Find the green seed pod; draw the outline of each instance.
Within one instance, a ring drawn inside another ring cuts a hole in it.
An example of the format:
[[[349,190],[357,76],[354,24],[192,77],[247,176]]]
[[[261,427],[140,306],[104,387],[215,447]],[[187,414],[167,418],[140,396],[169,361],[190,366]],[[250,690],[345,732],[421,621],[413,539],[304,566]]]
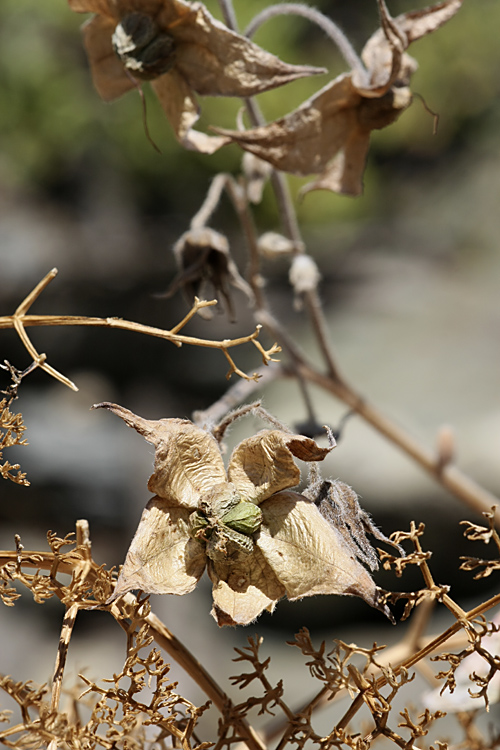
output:
[[[241,501],[231,508],[221,519],[223,524],[233,530],[249,536],[255,533],[260,527],[262,520],[262,513],[259,507],[253,503],[246,501]]]

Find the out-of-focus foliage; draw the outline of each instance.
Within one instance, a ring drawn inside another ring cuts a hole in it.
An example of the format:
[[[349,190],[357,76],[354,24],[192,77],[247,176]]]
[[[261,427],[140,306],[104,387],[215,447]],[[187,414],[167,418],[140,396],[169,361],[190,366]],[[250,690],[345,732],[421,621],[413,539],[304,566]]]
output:
[[[145,135],[141,99],[134,92],[109,106],[102,103],[92,87],[79,29],[81,18],[70,12],[64,0],[3,0],[0,9],[0,87],[3,105],[0,111],[0,136],[4,145],[0,155],[0,178],[6,186],[53,186],[63,175],[75,177],[90,164],[103,160],[141,192],[148,181],[158,183],[165,173],[165,162],[169,164],[169,173],[203,169],[211,174],[222,169],[234,170],[240,161],[236,147],[225,148],[210,158],[194,154],[187,155],[178,147],[158,104],[145,85],[148,127],[152,137],[163,153],[159,156]],[[480,7],[469,2],[439,34],[421,41],[411,49],[420,66],[414,78],[414,88],[440,116],[438,135],[432,136],[433,121],[418,99],[396,124],[375,136],[366,177],[366,198],[362,201],[318,195],[305,200],[300,212],[302,221],[328,220],[333,212],[348,217],[363,215],[383,205],[383,188],[377,172],[377,159],[397,158],[399,153],[434,158],[454,145],[456,134],[467,120],[471,139],[485,117],[498,110],[500,52],[495,34],[500,22],[500,6],[493,0],[482,0]],[[335,49],[319,30],[301,18],[273,18],[256,33],[255,42],[290,62],[327,66],[332,77],[346,68]],[[296,82],[259,98],[266,116],[270,119],[286,113],[326,83],[327,77]],[[202,126],[210,123],[233,128],[240,101],[216,98],[204,101]],[[364,3],[357,10],[357,35],[353,41],[359,49],[378,23],[373,4]],[[349,8],[329,0],[319,4],[322,10],[349,30]],[[259,0],[250,7],[238,2],[236,9],[242,27],[268,3]],[[181,205],[177,184],[163,185],[168,201]],[[393,15],[408,9],[408,3],[390,3]],[[305,180],[293,179],[291,188],[296,192]],[[208,9],[220,18],[217,3],[211,2]]]

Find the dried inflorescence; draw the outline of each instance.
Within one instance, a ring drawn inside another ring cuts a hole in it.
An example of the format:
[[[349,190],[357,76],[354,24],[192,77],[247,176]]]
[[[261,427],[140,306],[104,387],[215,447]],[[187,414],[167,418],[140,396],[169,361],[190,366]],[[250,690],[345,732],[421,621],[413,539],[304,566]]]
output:
[[[71,747],[139,747],[148,750],[168,744],[190,750],[205,750],[209,745],[201,720],[209,705],[198,707],[179,693],[170,678],[169,666],[152,642],[153,637],[197,679],[201,687],[214,689],[214,680],[150,611],[148,601],[127,594],[117,599],[111,595],[116,577],[92,560],[86,522],[77,522],[77,544],[71,535],[62,538],[51,532],[47,536],[49,552],[25,551],[18,537],[13,553],[0,552],[0,578],[12,592],[14,581],[29,589],[40,604],[55,596],[66,606],[57,652],[56,666],[51,688],[0,676],[0,688],[20,709],[20,720],[14,720],[7,711],[1,712],[0,742],[10,747],[66,746]],[[234,686],[251,692],[243,701],[234,704],[222,690],[209,693],[221,713],[217,734],[219,748],[244,741],[251,750],[262,750],[269,746],[294,747],[316,746],[322,750],[368,749],[382,736],[398,747],[406,747],[426,736],[432,724],[444,716],[439,700],[420,711],[409,706],[399,712],[399,694],[414,677],[407,664],[417,665],[434,649],[431,643],[416,655],[412,644],[405,659],[395,655],[401,645],[389,650],[375,643],[368,648],[336,639],[328,651],[325,641],[316,647],[307,629],[302,628],[289,645],[299,648],[311,676],[320,683],[319,691],[295,709],[287,701],[287,688],[284,679],[272,680],[269,655],[262,655],[262,637],[248,638],[248,647],[236,649],[236,662],[245,664],[247,670],[231,678]],[[65,659],[79,609],[97,608],[108,610],[128,634],[124,667],[111,678],[80,676],[85,688],[62,689]],[[496,684],[500,667],[496,645],[500,626],[464,612],[458,627],[464,627],[470,645],[457,653],[439,653],[439,660],[449,662],[449,669],[438,675],[445,689],[463,688],[464,668],[472,658],[481,661],[483,668],[471,664],[470,693],[486,702],[497,698]],[[315,710],[321,706],[329,706],[330,729],[318,732],[315,726]],[[252,714],[272,716],[271,724],[257,736],[248,721]],[[423,530],[413,524],[409,532],[398,534],[418,545]],[[350,723],[361,708],[369,714],[359,729]],[[476,728],[477,748],[493,748]],[[58,705],[66,693],[69,697],[69,707],[64,710]],[[347,711],[337,701],[348,696],[351,702]],[[433,643],[442,647],[445,641],[440,634]],[[15,604],[6,590],[5,604]],[[294,441],[297,436],[285,432]]]
[[[226,474],[218,441],[207,431],[184,419],[146,420],[115,404],[104,403],[96,405],[114,412],[155,446],[155,470],[147,486],[156,495],[147,504],[120,575],[113,598],[134,589],[160,594],[185,594],[192,591],[206,567],[213,584],[214,605],[212,613],[219,625],[249,624],[265,609],[272,611],[280,598],[297,599],[318,594],[348,594],[358,596],[390,616],[389,609],[380,603],[380,592],[358,558],[367,559],[368,543],[365,536],[366,518],[361,512],[346,515],[348,526],[333,516],[326,520],[310,497],[290,490],[300,482],[300,472],[293,458],[309,462],[321,462],[335,444],[332,437],[330,447],[322,448],[313,440],[281,429],[264,430],[241,442],[232,452]],[[342,506],[338,505],[339,519],[343,519]],[[220,439],[224,431],[215,429]],[[352,543],[345,541],[353,535]]]
[[[487,527],[482,526],[466,521],[461,522],[466,528],[463,535],[472,541],[481,541],[486,544],[493,540],[498,554],[497,559],[483,559],[475,557],[462,557],[463,562],[460,567],[461,570],[476,572],[475,579],[485,578],[491,575],[495,571],[500,570],[500,537],[495,527],[495,515],[496,507],[493,507],[490,512],[484,512],[483,515],[488,523]]]

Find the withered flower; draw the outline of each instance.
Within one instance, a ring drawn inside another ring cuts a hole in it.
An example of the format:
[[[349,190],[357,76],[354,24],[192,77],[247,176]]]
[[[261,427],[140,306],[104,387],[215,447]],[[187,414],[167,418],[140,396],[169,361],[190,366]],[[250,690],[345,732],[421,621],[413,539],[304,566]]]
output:
[[[200,114],[195,95],[249,97],[302,77],[324,72],[316,67],[288,65],[240,35],[230,30],[211,16],[202,3],[182,0],[68,0],[70,7],[77,12],[90,12],[97,14],[83,26],[84,40],[95,86],[104,101],[111,101],[137,86],[139,81],[150,80],[178,139],[185,147],[210,154],[226,142],[225,138],[208,136],[192,129]]]
[[[228,136],[244,149],[269,162],[278,169],[302,176],[319,173],[318,177],[304,188],[303,192],[318,189],[326,189],[349,195],[359,195],[362,191],[362,179],[372,130],[381,129],[393,123],[410,104],[413,98],[408,83],[418,64],[405,51],[411,43],[440,27],[459,10],[463,0],[446,0],[438,5],[391,18],[384,1],[378,0],[382,26],[367,42],[360,56],[366,69],[342,74],[294,111],[282,118],[267,125],[243,132],[217,129],[218,133]]]
[[[225,303],[231,322],[235,320],[234,309],[228,285],[230,284],[244,293],[252,304],[254,297],[250,286],[241,276],[230,254],[228,241],[226,237],[213,229],[206,227],[200,227],[189,230],[182,235],[174,246],[173,251],[179,271],[165,294],[160,296],[170,297],[181,287],[189,304],[192,305],[194,297],[208,298],[212,295],[207,289],[208,285],[212,287],[217,297],[221,296]],[[213,316],[210,308],[202,308],[197,313],[208,320]]]
[[[185,594],[193,590],[206,567],[213,586],[213,615],[219,625],[244,625],[254,621],[264,609],[272,611],[281,597],[293,600],[317,594],[344,594],[361,596],[369,605],[388,611],[379,601],[378,590],[370,575],[358,561],[338,530],[322,516],[315,503],[290,489],[298,484],[301,475],[293,457],[306,461],[321,461],[333,447],[321,448],[312,439],[277,429],[266,429],[240,443],[231,454],[226,474],[218,442],[212,434],[187,420],[177,419],[146,420],[115,404],[102,403],[95,406],[108,409],[120,417],[155,446],[155,467],[147,486],[155,495],[148,503],[129,549],[111,600],[133,589],[159,594]]]

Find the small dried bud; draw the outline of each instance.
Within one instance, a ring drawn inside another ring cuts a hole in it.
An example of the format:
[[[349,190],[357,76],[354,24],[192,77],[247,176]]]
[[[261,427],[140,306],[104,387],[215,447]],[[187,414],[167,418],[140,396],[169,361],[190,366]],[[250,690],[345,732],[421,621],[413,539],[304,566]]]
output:
[[[274,259],[279,256],[284,256],[292,254],[296,248],[293,242],[288,238],[276,232],[267,232],[259,237],[258,244],[258,248],[259,252],[262,256],[270,259]]]
[[[223,296],[231,321],[235,320],[233,305],[229,292],[228,283],[245,293],[250,301],[253,302],[253,294],[249,285],[240,275],[236,266],[230,255],[229,243],[226,237],[212,229],[204,227],[185,232],[176,243],[173,250],[179,270],[178,274],[175,278],[164,296],[170,297],[181,287],[190,305],[195,296],[203,298],[210,295],[205,293],[207,285],[211,285],[215,296]],[[210,308],[202,308],[197,313],[206,319],[210,319],[212,315]]]
[[[261,203],[264,187],[272,171],[272,165],[249,152],[245,152],[242,161],[242,170],[246,180],[246,186],[247,198],[251,203],[256,204]]]
[[[439,472],[447,465],[453,461],[455,456],[455,440],[453,431],[451,427],[447,425],[443,425],[439,430],[437,436],[437,467]]]
[[[300,309],[301,304],[300,295],[312,291],[316,289],[321,277],[319,270],[314,260],[309,255],[301,254],[294,257],[289,272],[289,280],[294,289],[296,297],[295,302],[296,309]]]

